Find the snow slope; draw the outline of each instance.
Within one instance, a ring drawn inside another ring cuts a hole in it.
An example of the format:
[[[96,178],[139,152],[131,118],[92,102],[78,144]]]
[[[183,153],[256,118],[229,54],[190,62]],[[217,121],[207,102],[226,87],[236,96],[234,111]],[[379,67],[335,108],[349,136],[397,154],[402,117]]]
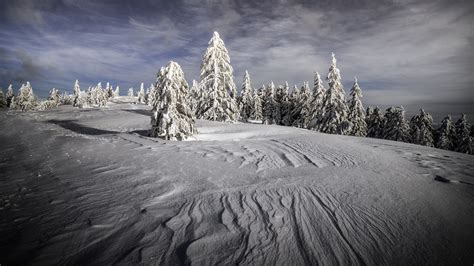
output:
[[[77,109],[65,106],[48,112],[18,113],[0,112],[0,264],[138,264],[272,264],[289,265],[316,264],[473,264],[474,257],[474,157],[467,155],[399,142],[323,134],[295,128],[252,124],[229,124],[198,120],[197,127],[200,133],[190,141],[172,142],[146,137],[150,126],[150,111],[148,107],[118,101],[103,109]]]

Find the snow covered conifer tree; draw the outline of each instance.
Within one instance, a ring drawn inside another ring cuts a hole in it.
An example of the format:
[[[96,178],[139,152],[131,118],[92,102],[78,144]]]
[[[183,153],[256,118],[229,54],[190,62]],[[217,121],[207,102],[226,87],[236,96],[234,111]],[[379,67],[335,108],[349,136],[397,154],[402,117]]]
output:
[[[202,109],[198,111],[199,117],[210,120],[221,121],[236,121],[240,116],[236,100],[237,96],[236,87],[233,78],[233,69],[230,63],[230,58],[224,43],[217,32],[214,32],[213,36],[210,41],[207,49],[203,57],[200,74],[201,80],[199,85],[201,90],[205,91],[205,103],[200,104]]]
[[[20,89],[18,97],[16,97],[16,108],[21,110],[24,111],[28,111],[33,109],[36,105],[36,100],[34,95],[33,90],[29,82],[27,82],[26,85],[24,83]]]
[[[54,88],[51,91],[50,89],[48,100],[52,101],[58,105],[59,105],[60,99],[60,97],[58,89]]]
[[[442,119],[441,126],[437,129],[436,136],[436,148],[438,148],[446,150],[454,150],[454,143],[456,135],[456,133],[454,125],[450,116],[449,115]]]
[[[456,122],[455,127],[456,136],[455,139],[455,151],[463,153],[472,154],[472,140],[470,136],[470,130],[471,126],[468,122],[465,114],[462,114],[460,119]]]
[[[420,114],[413,117],[410,121],[410,132],[412,143],[432,147],[433,145],[433,125],[432,127],[433,120],[430,114],[425,112],[423,109],[420,109]]]
[[[257,94],[259,97],[261,102],[262,110],[262,116],[263,118],[264,103],[265,105],[264,101],[264,97],[266,90],[266,88],[264,84],[262,84],[262,86],[258,89],[256,90]],[[262,117],[262,121],[263,123],[263,119]]]
[[[365,112],[366,116],[365,114],[366,118],[366,122],[368,125],[368,119],[372,114],[374,110],[371,106],[368,106],[366,109],[366,114]]]
[[[198,82],[198,86],[196,90],[196,107],[194,111],[195,114],[197,118],[202,118],[203,114],[204,111],[209,109],[209,104],[210,104],[208,96],[209,91],[200,86]]]
[[[118,85],[117,84],[116,88],[113,93],[113,97],[119,97],[119,95],[120,89]]]
[[[289,91],[289,86],[287,81],[286,81],[282,91],[283,92],[279,92],[279,94],[282,94],[278,96],[279,100],[281,119],[281,125],[290,126],[291,126],[291,103]]]
[[[155,85],[157,92],[153,101],[152,117],[151,118],[152,129],[151,136],[163,138],[167,140],[183,140],[195,133],[194,123],[195,119],[188,101],[188,85],[185,79],[184,74],[181,68],[176,62],[170,61],[166,66],[161,68],[156,81]]]
[[[367,137],[378,138],[383,138],[383,133],[385,121],[384,115],[383,115],[378,106],[373,109],[373,110],[367,118]]]
[[[0,89],[0,108],[4,108],[7,107],[6,97],[4,95],[3,89]]]
[[[190,107],[194,114],[196,115],[196,111],[197,111],[199,97],[200,91],[198,82],[195,79],[194,81],[193,79],[192,84],[189,94],[189,99]]]
[[[260,121],[264,120],[263,119],[262,103],[261,98],[257,90],[255,90],[253,98],[253,105],[254,105],[252,109],[252,119]]]
[[[14,96],[12,84],[10,84],[7,89],[6,98],[6,103],[7,107],[11,107],[10,106],[12,99]]]
[[[293,105],[292,108],[292,117],[293,123],[292,121],[292,126],[298,127],[302,127],[303,122],[302,113],[303,108],[302,99],[305,98],[304,93],[304,84],[299,90],[295,84],[293,91],[292,96]]]
[[[279,85],[276,90],[275,93],[275,110],[274,115],[275,123],[278,125],[283,125],[284,123],[284,118],[286,115],[288,111],[288,106],[289,102],[288,100],[289,96],[288,91],[289,89],[287,81],[284,86]]]
[[[134,97],[134,93],[133,88],[129,88],[128,91],[127,96],[130,97]]]
[[[246,121],[247,120],[251,117],[254,106],[253,99],[253,89],[251,85],[250,75],[249,74],[247,70],[246,69],[245,73],[241,91],[240,100],[241,98],[241,106],[242,104],[241,111],[240,115],[242,119],[242,120]]]
[[[357,77],[355,80],[350,92],[351,99],[349,102],[349,110],[348,119],[351,123],[351,127],[350,134],[354,136],[366,136],[367,132],[367,125],[365,119],[366,119],[365,115],[365,111],[360,98],[362,98],[362,93],[360,88],[358,84]]]
[[[406,142],[410,142],[409,128],[408,124],[405,119],[404,114],[405,113],[403,107],[391,107],[386,110],[384,118],[385,122],[383,132],[383,138],[390,140]]]
[[[73,105],[74,107],[78,107],[80,104],[80,99],[81,91],[80,87],[79,82],[80,81],[76,80],[74,85],[73,94]]]
[[[264,92],[262,103],[263,119],[263,124],[274,124],[274,115],[275,101],[274,97],[275,87],[273,80],[266,88]]]
[[[300,122],[300,127],[305,128],[309,128],[310,122],[311,124],[312,114],[312,109],[313,109],[311,105],[312,101],[312,93],[310,90],[308,82],[304,82],[303,86],[300,92],[301,116],[300,114],[301,119]]]
[[[311,97],[311,101],[310,106],[311,107],[309,119],[309,124],[308,128],[313,130],[318,128],[318,122],[322,117],[322,109],[325,92],[326,91],[323,85],[322,81],[318,72],[315,72],[314,79],[314,85]]]
[[[110,98],[114,97],[113,85],[112,87],[109,83],[110,82],[107,82],[106,90],[107,94],[107,97]]]
[[[13,110],[17,109],[17,102],[15,97],[14,95],[11,99],[10,105],[9,108]]]
[[[143,103],[144,105],[145,101],[145,96],[144,83],[142,82],[140,86],[140,89],[138,93],[138,100],[137,98],[138,103]]]
[[[290,122],[289,126],[294,126],[299,127],[300,117],[301,113],[301,109],[302,107],[300,103],[300,90],[295,84],[289,98],[290,104],[290,109],[287,120],[286,118],[284,122]]]
[[[324,98],[322,108],[322,115],[318,122],[318,130],[325,133],[340,134],[346,134],[350,129],[350,123],[347,118],[348,114],[348,108],[345,101],[345,94],[341,79],[340,71],[336,65],[337,62],[334,53],[332,53],[332,63],[329,69],[329,72],[326,79],[327,79],[329,87]]]
[[[65,91],[64,90],[63,94],[60,95],[60,105],[72,105],[73,101],[73,98]]]
[[[155,86],[156,85],[152,83],[149,88],[149,92],[147,98],[147,105],[149,106],[153,106],[153,101],[156,99],[156,95],[157,91]]]

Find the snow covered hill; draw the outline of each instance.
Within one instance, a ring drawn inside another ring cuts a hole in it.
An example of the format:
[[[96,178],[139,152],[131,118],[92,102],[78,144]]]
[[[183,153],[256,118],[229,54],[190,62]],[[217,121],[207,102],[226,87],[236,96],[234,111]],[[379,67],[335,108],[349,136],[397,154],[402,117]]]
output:
[[[151,264],[254,264],[258,265],[349,264],[472,264],[474,260],[474,156],[421,146],[384,140],[324,134],[296,128],[253,124],[229,124],[199,120],[197,126],[199,133],[191,141],[173,142],[147,137],[150,126],[150,110],[147,106],[124,103],[109,104],[105,109],[78,109],[66,106],[48,112],[14,113],[0,112],[0,264]]]

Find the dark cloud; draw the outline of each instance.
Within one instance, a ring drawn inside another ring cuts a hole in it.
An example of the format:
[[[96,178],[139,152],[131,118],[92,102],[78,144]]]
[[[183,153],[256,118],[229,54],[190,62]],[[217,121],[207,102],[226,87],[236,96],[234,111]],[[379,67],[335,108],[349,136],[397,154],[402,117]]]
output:
[[[22,83],[28,80],[34,80],[42,77],[41,74],[43,69],[40,65],[36,64],[34,60],[26,51],[22,50],[17,50],[12,53],[4,49],[0,48],[0,81],[3,86],[7,85],[11,83]]]

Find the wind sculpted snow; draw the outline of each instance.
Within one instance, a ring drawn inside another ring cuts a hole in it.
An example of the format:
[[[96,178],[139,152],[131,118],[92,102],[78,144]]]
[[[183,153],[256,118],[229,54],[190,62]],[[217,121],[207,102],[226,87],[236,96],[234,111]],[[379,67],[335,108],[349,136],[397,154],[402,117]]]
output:
[[[16,113],[1,112],[0,146],[1,150],[0,225],[0,264],[151,264],[162,265],[187,264],[326,265],[349,264],[465,264],[474,262],[474,216],[474,163],[471,156],[422,146],[383,140],[322,134],[297,128],[251,124],[230,124],[198,120],[196,125],[199,132],[191,141],[173,142],[147,137],[150,127],[150,108],[143,105],[111,103],[104,109],[78,109],[63,107],[48,112]]]

